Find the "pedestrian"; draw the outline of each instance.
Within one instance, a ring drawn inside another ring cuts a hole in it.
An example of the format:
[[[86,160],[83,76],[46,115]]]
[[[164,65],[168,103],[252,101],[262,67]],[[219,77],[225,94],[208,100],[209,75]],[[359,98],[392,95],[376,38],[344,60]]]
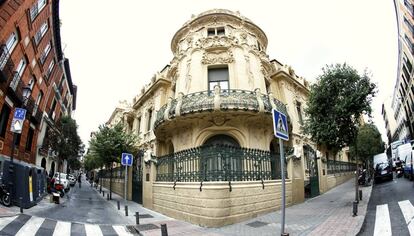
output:
[[[81,188],[81,174],[79,174],[78,177],[79,188]]]

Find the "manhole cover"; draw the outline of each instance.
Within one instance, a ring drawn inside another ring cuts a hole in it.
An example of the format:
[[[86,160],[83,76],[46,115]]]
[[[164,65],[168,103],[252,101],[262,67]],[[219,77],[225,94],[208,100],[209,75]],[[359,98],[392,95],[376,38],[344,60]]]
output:
[[[269,223],[259,221],[256,221],[246,224],[247,225],[254,228],[258,228],[266,225]]]
[[[154,218],[152,215],[148,214],[140,214],[139,217],[142,218]]]
[[[142,224],[134,226],[139,232],[150,230],[157,229],[161,228],[160,227],[154,224]]]

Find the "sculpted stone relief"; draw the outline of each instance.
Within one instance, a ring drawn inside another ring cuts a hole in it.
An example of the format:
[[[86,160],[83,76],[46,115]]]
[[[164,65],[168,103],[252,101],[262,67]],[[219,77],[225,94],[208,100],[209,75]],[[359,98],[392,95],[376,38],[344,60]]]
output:
[[[186,82],[186,88],[187,94],[190,88],[192,77],[190,74],[191,66],[191,59],[190,57],[187,61]]]
[[[225,51],[221,50],[216,50],[214,51],[207,51],[203,53],[202,60],[201,62],[204,64],[226,64],[234,62],[234,58],[232,52],[228,50]]]
[[[248,76],[248,81],[249,87],[254,87],[254,80],[253,73],[251,71],[250,59],[249,55],[245,55],[246,67],[246,73]]]

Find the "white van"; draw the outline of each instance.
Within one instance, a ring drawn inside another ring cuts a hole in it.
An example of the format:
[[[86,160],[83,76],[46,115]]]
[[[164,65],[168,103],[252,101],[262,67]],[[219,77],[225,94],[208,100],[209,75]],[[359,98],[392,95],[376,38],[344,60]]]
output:
[[[406,143],[397,147],[396,154],[396,158],[399,158],[401,162],[402,161],[405,161],[407,157],[411,157],[412,146],[411,143]]]
[[[396,155],[397,149],[400,145],[404,144],[404,142],[400,140],[396,141],[391,143],[391,148],[392,160],[393,168],[394,170],[396,166],[395,161],[396,163]],[[401,161],[403,161],[402,159]]]

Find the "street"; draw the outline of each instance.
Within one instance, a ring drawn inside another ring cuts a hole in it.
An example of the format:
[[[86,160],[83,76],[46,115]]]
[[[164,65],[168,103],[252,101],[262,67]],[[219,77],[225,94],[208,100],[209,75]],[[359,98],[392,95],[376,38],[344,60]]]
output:
[[[53,209],[36,212],[34,215],[41,217],[45,217],[56,220],[75,222],[99,224],[123,224],[122,220],[116,215],[118,214],[109,203],[98,195],[99,193],[91,188],[89,183],[83,177],[82,185],[80,189],[77,182],[65,196],[66,200],[63,204],[56,205]]]
[[[88,182],[83,178],[81,189],[77,184],[61,199],[62,203],[54,205],[52,208],[43,208],[34,211],[30,211],[30,214],[21,214],[17,216],[6,217],[0,218],[0,235],[20,235],[24,236],[33,235],[45,236],[46,235],[133,235],[124,227],[127,223],[122,221],[122,218],[114,207],[101,197],[97,191],[92,188]]]
[[[414,235],[414,223],[411,223],[411,220],[414,216],[414,208],[412,204],[414,201],[414,184],[407,179],[403,178],[395,178],[391,181],[383,181],[373,186],[370,202],[369,201],[366,217],[364,223],[359,234],[360,236],[385,235]]]

